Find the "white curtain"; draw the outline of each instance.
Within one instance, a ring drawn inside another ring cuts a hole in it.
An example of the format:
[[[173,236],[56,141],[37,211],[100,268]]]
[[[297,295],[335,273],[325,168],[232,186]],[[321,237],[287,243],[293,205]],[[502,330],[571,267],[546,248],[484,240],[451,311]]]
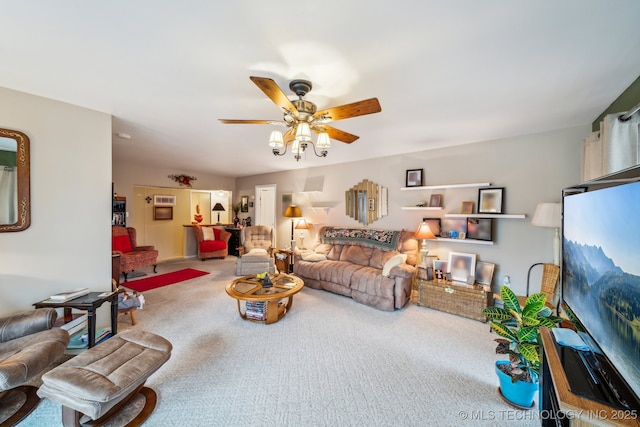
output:
[[[628,120],[623,122],[619,120],[619,116],[626,113],[609,114],[605,117],[601,126],[601,137],[602,141],[604,173],[610,173],[622,170],[639,164],[638,133],[640,122],[640,114],[635,114]]]
[[[583,142],[583,158],[582,177],[582,181],[585,182],[604,175],[603,164],[602,141],[600,138],[600,132],[593,132],[587,136]]]
[[[0,166],[0,224],[13,224],[17,222],[17,172],[15,167]]]

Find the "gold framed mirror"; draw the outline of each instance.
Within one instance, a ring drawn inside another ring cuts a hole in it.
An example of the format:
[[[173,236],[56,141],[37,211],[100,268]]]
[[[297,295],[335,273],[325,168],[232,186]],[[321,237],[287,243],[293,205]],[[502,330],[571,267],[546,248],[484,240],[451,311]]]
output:
[[[387,215],[387,189],[371,181],[365,179],[345,192],[346,214],[365,226]]]
[[[30,141],[26,134],[19,131],[0,128],[0,232],[13,232],[25,230],[30,226]]]

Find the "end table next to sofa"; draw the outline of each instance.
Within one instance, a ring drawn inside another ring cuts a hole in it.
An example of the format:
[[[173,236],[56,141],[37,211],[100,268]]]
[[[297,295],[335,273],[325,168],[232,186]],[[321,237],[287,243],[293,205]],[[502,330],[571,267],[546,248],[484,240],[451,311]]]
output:
[[[276,269],[282,273],[293,273],[293,259],[294,251],[287,249],[275,249],[273,257],[274,255]]]

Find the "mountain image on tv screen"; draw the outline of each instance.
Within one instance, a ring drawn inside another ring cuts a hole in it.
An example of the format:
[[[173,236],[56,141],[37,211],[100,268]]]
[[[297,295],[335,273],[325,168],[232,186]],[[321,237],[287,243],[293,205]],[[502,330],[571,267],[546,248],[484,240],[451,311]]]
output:
[[[640,213],[640,182],[564,197],[563,244],[563,298],[637,396],[640,396],[640,222],[637,218]]]

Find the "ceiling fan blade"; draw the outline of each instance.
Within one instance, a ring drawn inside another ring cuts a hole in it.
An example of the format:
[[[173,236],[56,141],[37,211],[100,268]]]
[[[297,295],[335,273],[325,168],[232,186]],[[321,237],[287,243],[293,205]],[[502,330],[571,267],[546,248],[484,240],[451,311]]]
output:
[[[225,124],[274,124],[274,121],[268,120],[247,120],[225,119],[217,119],[221,122]]]
[[[326,132],[330,138],[336,140],[349,144],[359,139],[359,136],[354,135],[330,126],[324,125],[315,125],[312,129],[315,133]]]
[[[366,100],[322,110],[315,113],[313,117],[321,120],[324,115],[324,122],[334,121],[369,114],[381,112],[381,107],[377,98],[371,98]]]
[[[267,78],[251,76],[250,79],[277,105],[285,110],[288,110],[293,112],[297,112],[297,110],[288,98],[280,88],[273,79]]]
[[[285,145],[286,146],[290,144],[295,140],[295,136],[293,132],[293,129],[289,129],[283,136],[283,141]]]

